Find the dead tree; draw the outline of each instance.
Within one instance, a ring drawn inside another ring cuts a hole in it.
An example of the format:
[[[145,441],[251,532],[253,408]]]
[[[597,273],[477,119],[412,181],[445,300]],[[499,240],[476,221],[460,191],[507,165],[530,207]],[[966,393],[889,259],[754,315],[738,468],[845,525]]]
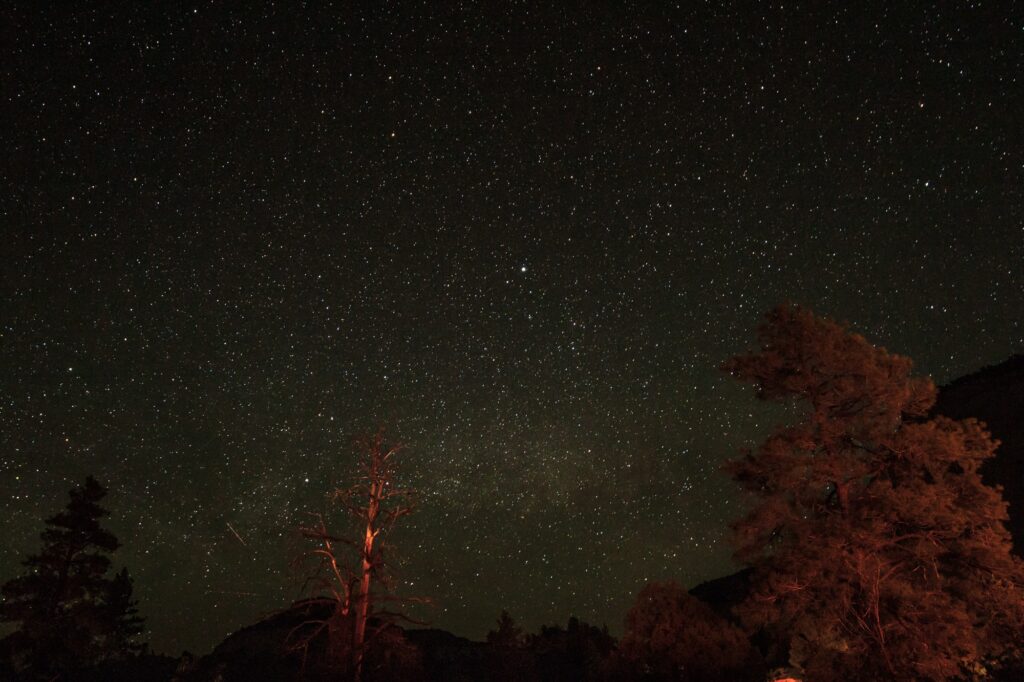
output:
[[[320,611],[294,628],[289,638],[292,649],[305,654],[313,641],[326,633],[328,652],[350,666],[354,681],[360,682],[366,649],[375,632],[397,619],[413,620],[400,613],[381,607],[385,602],[422,600],[400,600],[390,593],[392,587],[384,556],[382,535],[399,519],[413,512],[412,490],[394,487],[395,459],[402,446],[387,442],[382,428],[375,433],[362,436],[355,443],[361,459],[357,483],[350,487],[336,489],[330,495],[331,502],[342,507],[358,529],[358,540],[332,534],[322,514],[313,514],[314,522],[299,529],[302,536],[317,543],[304,557],[313,560],[315,569],[305,582],[304,591],[312,596],[305,603]],[[367,628],[372,619],[376,625],[373,633]]]

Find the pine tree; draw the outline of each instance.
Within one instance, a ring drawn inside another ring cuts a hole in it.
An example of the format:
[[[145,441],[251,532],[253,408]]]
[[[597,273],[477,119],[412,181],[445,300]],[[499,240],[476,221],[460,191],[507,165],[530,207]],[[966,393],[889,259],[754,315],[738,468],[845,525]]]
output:
[[[116,573],[108,586],[108,596],[103,605],[104,622],[108,624],[111,647],[114,652],[135,653],[142,652],[146,648],[133,640],[143,631],[144,619],[139,615],[138,602],[133,599],[133,581],[126,568],[122,567],[120,571]]]
[[[496,630],[489,631],[486,636],[487,642],[494,646],[509,648],[518,648],[524,645],[524,634],[522,628],[517,625],[507,610],[502,610],[499,618],[496,622],[497,626]]]
[[[803,309],[783,306],[769,313],[759,332],[761,351],[729,360],[723,369],[756,385],[760,399],[794,400],[806,409],[793,424],[777,428],[757,450],[730,464],[727,470],[753,497],[752,511],[735,525],[739,560],[752,567],[752,594],[737,610],[749,628],[770,631],[812,680],[948,680],[1012,650],[1022,633],[1024,568],[1010,553],[1011,540],[1004,526],[1008,513],[999,491],[983,484],[977,470],[997,446],[979,422],[926,416],[936,394],[931,380],[911,377],[911,361],[871,345],[863,337]]]
[[[29,674],[51,677],[142,649],[133,640],[141,631],[142,620],[137,616],[130,577],[125,569],[111,578],[106,577],[112,561],[107,556],[119,547],[117,539],[100,525],[99,520],[109,513],[98,505],[107,491],[90,475],[84,485],[69,491],[70,500],[65,509],[46,521],[47,527],[41,535],[43,545],[40,553],[29,557],[22,563],[29,571],[2,585],[3,603],[0,607],[0,621],[17,624],[17,630],[3,640],[3,646],[16,669]]]

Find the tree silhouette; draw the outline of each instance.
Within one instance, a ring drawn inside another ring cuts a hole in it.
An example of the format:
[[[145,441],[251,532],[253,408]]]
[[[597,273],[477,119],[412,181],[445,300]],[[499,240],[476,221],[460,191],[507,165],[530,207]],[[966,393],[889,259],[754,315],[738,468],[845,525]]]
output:
[[[525,643],[524,633],[521,627],[517,626],[514,620],[510,615],[507,610],[502,610],[500,616],[496,622],[497,629],[488,632],[486,636],[487,642],[494,646],[505,648],[517,648],[522,647]]]
[[[0,608],[0,621],[17,623],[17,630],[3,640],[3,648],[11,658],[14,668],[24,674],[50,678],[109,659],[141,651],[143,647],[133,641],[143,628],[132,595],[132,582],[125,568],[111,579],[106,576],[111,563],[107,555],[119,547],[118,540],[98,523],[108,512],[98,505],[107,492],[91,475],[84,485],[69,491],[70,500],[63,511],[46,520],[47,527],[41,535],[43,546],[39,554],[28,557],[23,563],[29,572],[5,583],[2,588],[4,601]]]
[[[758,449],[729,464],[728,471],[755,500],[751,512],[735,524],[738,559],[752,567],[752,595],[737,608],[746,625],[771,632],[812,680],[855,679],[946,680],[1006,653],[1021,636],[1024,574],[1020,561],[1010,554],[1006,507],[998,490],[983,485],[978,468],[997,448],[979,422],[926,417],[936,392],[931,380],[911,377],[911,361],[876,347],[842,326],[797,307],[782,306],[770,312],[759,330],[760,351],[732,359],[722,367],[736,377],[755,383],[760,399],[797,401],[805,410],[792,425],[778,427]]]
[[[606,625],[599,628],[571,616],[565,629],[557,625],[541,626],[539,633],[528,636],[526,645],[536,658],[537,668],[541,682],[554,682],[558,680],[596,680],[604,676],[604,664],[615,647],[615,639],[609,634]]]
[[[382,534],[389,530],[395,522],[413,511],[411,490],[394,487],[395,458],[402,446],[387,443],[382,428],[374,434],[361,436],[355,443],[362,460],[357,484],[331,492],[331,500],[343,507],[358,528],[358,539],[332,534],[322,515],[314,515],[315,523],[300,527],[301,535],[317,544],[306,556],[313,560],[314,568],[305,585],[313,597],[306,602],[312,606],[328,606],[329,616],[309,619],[293,631],[289,639],[291,650],[306,652],[313,641],[326,633],[328,656],[343,674],[350,674],[356,682],[362,678],[364,658],[373,637],[386,631],[387,625],[398,619],[412,620],[403,614],[386,608],[386,604],[401,601],[391,593],[392,581],[385,559]]]
[[[533,654],[526,648],[528,637],[506,610],[502,610],[496,622],[496,629],[489,631],[486,636],[488,647],[488,658],[485,664],[492,682],[530,682],[538,679],[538,674],[535,668]]]
[[[619,655],[647,679],[686,682],[718,682],[763,679],[763,666],[744,632],[718,615],[707,605],[673,582],[662,583],[652,582],[643,587],[625,619],[626,632],[619,644]]]

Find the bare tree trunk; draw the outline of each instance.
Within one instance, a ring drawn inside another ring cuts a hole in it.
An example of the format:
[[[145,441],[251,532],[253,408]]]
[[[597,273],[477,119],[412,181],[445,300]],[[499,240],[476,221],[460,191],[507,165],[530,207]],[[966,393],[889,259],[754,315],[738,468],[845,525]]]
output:
[[[360,682],[364,657],[367,624],[370,608],[370,590],[373,567],[373,548],[378,529],[376,525],[384,482],[377,474],[376,462],[372,463],[370,481],[370,494],[366,511],[366,523],[362,555],[360,583],[354,627],[353,647],[356,658],[354,681]]]
[[[324,619],[314,618],[301,624],[289,636],[292,650],[306,651],[313,640],[328,628],[328,648],[345,653],[346,675],[351,674],[355,682],[361,682],[368,641],[373,635],[367,631],[369,618],[373,614],[385,621],[404,616],[390,611],[376,611],[371,589],[375,580],[387,588],[386,571],[377,536],[391,528],[397,520],[413,512],[413,507],[409,499],[414,491],[393,487],[393,457],[400,449],[400,444],[387,448],[382,428],[374,435],[367,435],[358,439],[356,445],[363,460],[359,482],[348,489],[336,489],[331,496],[334,501],[342,504],[362,529],[362,540],[336,537],[329,532],[322,515],[314,514],[317,524],[299,528],[304,537],[317,541],[319,546],[306,554],[317,559],[317,566],[305,585],[311,588],[316,602],[334,602],[333,618]],[[339,550],[343,545],[358,553],[358,558],[350,564],[342,560]]]

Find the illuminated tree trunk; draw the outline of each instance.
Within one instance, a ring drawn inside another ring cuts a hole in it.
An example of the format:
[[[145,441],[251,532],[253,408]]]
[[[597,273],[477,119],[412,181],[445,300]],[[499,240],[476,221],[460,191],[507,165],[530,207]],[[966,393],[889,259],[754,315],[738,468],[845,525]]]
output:
[[[377,458],[373,457],[370,464],[369,487],[369,499],[365,510],[366,522],[362,551],[361,571],[353,638],[353,647],[356,657],[354,682],[360,682],[365,644],[367,623],[370,611],[370,588],[374,567],[373,550],[374,542],[379,531],[376,525],[380,509],[380,503],[385,480],[381,477]]]
[[[349,488],[333,490],[331,500],[345,508],[363,536],[349,539],[334,535],[329,531],[322,515],[314,514],[315,524],[299,527],[303,536],[317,542],[317,547],[306,553],[305,558],[316,560],[305,586],[312,594],[311,601],[331,606],[332,617],[312,618],[301,623],[290,632],[287,639],[291,651],[305,655],[311,643],[326,632],[328,642],[327,649],[342,657],[343,666],[356,682],[361,681],[363,664],[373,634],[368,626],[371,616],[381,623],[400,619],[419,623],[401,613],[377,608],[380,601],[429,601],[422,599],[402,599],[387,593],[391,588],[382,554],[382,533],[386,533],[397,520],[413,512],[412,490],[394,487],[395,456],[401,449],[399,445],[387,445],[383,430],[357,438],[356,446],[361,458],[359,481]],[[345,560],[343,547],[351,551],[350,561]],[[370,592],[374,583],[377,587],[377,597]]]

